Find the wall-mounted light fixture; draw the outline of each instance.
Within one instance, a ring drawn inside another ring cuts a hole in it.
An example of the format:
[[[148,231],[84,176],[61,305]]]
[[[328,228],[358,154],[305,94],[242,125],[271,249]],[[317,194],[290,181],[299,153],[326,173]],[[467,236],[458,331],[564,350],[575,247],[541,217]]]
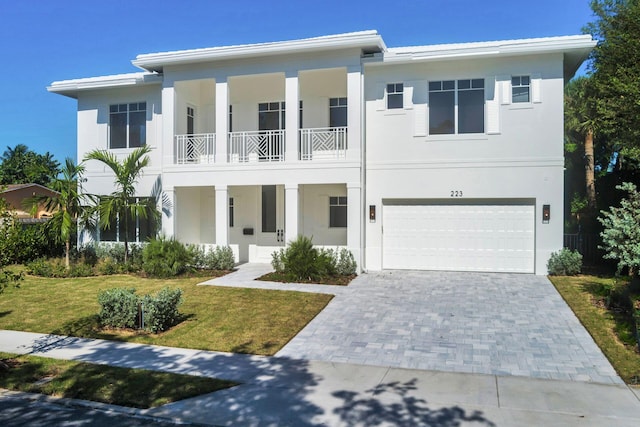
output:
[[[376,222],[376,206],[374,205],[370,205],[369,208],[369,219],[371,223]]]
[[[548,204],[544,204],[542,210],[542,223],[544,224],[548,224],[550,220],[550,205]]]

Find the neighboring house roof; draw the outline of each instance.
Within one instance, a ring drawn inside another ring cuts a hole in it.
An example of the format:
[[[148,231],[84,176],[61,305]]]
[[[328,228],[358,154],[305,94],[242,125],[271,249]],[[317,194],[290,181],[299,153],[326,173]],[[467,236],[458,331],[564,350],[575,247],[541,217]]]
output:
[[[564,75],[567,79],[571,78],[596,44],[590,35],[585,35],[449,44],[387,48],[381,36],[374,30],[363,31],[286,41],[225,46],[145,54],[138,55],[131,63],[146,71],[134,73],[59,81],[54,82],[48,87],[48,91],[76,98],[81,91],[107,88],[161,84],[164,67],[171,65],[183,65],[196,63],[262,57],[285,54],[314,53],[339,49],[360,49],[363,63],[369,65],[478,58],[507,57],[522,55],[559,53],[564,55]]]
[[[28,205],[28,201],[35,196],[40,196],[45,195],[50,197],[61,194],[58,192],[38,184],[32,183],[26,184],[11,184],[4,186],[0,186],[0,198],[5,199],[8,204],[10,209],[16,213],[20,217],[31,217],[32,213],[27,211],[30,209],[25,205],[25,201]],[[38,218],[48,216],[52,214],[52,212],[48,212],[42,204],[39,204],[37,212],[35,213]]]

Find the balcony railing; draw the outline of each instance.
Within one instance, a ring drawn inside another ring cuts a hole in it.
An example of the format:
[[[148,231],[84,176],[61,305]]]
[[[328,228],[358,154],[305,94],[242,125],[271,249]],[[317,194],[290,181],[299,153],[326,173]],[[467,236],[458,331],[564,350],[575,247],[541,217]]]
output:
[[[201,164],[214,163],[215,159],[215,134],[211,133],[201,134],[175,135],[175,160],[176,164]]]
[[[270,130],[266,131],[231,132],[229,135],[228,156],[229,163],[277,162],[284,161],[284,130]]]
[[[305,160],[342,159],[346,158],[347,142],[347,127],[335,127],[333,128],[316,128],[300,129],[299,160]]]

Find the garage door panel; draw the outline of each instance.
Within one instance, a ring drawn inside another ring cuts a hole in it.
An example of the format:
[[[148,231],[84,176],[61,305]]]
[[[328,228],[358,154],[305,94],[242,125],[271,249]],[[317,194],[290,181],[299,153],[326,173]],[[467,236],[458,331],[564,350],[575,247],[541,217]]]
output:
[[[426,205],[406,206],[384,205],[383,210],[383,268],[473,271],[534,272],[534,206],[468,205]]]

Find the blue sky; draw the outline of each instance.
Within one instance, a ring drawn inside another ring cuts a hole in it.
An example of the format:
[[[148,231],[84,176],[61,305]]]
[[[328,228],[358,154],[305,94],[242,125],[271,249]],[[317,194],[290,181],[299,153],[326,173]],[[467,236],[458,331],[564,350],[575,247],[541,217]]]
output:
[[[539,0],[532,2],[460,0],[378,0],[258,1],[238,0],[216,1],[197,0],[151,1],[127,0],[0,0],[0,152],[21,142],[38,153],[51,152],[57,160],[76,156],[76,102],[72,99],[49,93],[45,89],[52,81],[138,71],[130,62],[137,54],[173,50],[293,39],[370,29],[378,30],[389,47],[580,34],[583,26],[593,19],[588,0]]]

